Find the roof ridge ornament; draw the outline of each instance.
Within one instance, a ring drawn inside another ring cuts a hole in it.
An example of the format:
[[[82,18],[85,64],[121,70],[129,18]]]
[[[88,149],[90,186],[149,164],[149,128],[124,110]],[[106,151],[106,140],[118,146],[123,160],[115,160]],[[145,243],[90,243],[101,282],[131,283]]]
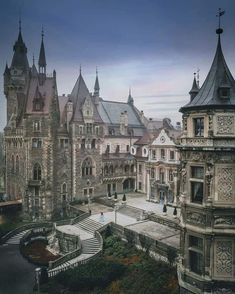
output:
[[[220,35],[221,34],[223,33],[223,29],[221,27],[221,15],[222,17],[225,13],[225,10],[221,10],[221,8],[218,9],[218,14],[215,16],[218,17],[218,29],[216,30],[216,34]]]

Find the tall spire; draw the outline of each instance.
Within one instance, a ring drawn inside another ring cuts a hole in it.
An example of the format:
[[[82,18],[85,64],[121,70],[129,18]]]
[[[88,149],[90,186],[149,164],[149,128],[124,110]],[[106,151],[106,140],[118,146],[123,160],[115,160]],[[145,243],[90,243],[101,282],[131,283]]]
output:
[[[194,71],[194,75],[192,87],[189,93],[190,95],[190,101],[192,101],[199,91],[198,82],[197,84],[196,78],[196,74]]]
[[[27,70],[29,67],[27,56],[27,47],[26,47],[24,42],[23,41],[22,34],[21,29],[22,31],[21,22],[21,17],[19,17],[19,31],[17,40],[14,45],[13,48],[14,53],[11,65],[11,67],[18,68],[25,70]]]
[[[99,89],[100,91],[98,76],[98,70],[96,66],[96,77],[94,89],[94,96],[99,96]]]
[[[46,58],[45,54],[44,41],[44,31],[42,27],[41,38],[42,38],[41,40],[41,44],[39,58],[38,62],[39,68],[39,73],[47,74],[46,73]]]
[[[127,103],[129,104],[133,104],[134,102],[134,100],[131,94],[131,87],[129,87],[129,92],[128,99]]]

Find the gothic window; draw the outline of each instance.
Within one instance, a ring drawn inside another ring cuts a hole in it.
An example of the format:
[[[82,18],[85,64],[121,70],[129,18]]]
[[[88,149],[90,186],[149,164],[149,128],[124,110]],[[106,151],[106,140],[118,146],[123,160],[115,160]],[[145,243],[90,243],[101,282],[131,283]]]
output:
[[[130,150],[130,146],[128,145],[126,145],[126,152],[129,152]]]
[[[40,132],[41,130],[41,125],[40,121],[35,121],[33,124],[33,128],[35,132]]]
[[[92,134],[92,124],[91,123],[87,123],[86,126],[86,133],[88,134]]]
[[[32,141],[32,148],[41,148],[42,146],[42,139],[40,138],[33,138]]]
[[[156,158],[156,150],[152,150],[152,159],[155,160]]]
[[[139,164],[139,174],[142,174],[142,166],[143,165]]]
[[[125,165],[125,168],[124,166],[125,173],[128,173],[129,171],[129,165]]]
[[[37,163],[36,163],[33,168],[33,180],[39,180],[40,182],[41,178],[41,166]]]
[[[82,166],[82,176],[84,177],[88,176],[92,176],[93,175],[93,171],[92,160],[89,158],[87,158],[83,161]]]
[[[19,173],[19,157],[17,154],[16,158],[15,167],[16,173]]]
[[[175,158],[175,152],[172,150],[170,150],[170,160],[174,160]]]
[[[44,100],[42,95],[39,91],[38,86],[36,89],[35,96],[33,100],[33,111],[42,111],[44,106]]]
[[[110,146],[109,143],[106,147],[106,153],[110,153]]]
[[[189,237],[188,235],[189,250],[188,248],[189,256],[189,266],[191,271],[197,274],[201,275],[203,272],[203,239],[195,236],[190,235]]]
[[[161,184],[164,184],[165,182],[165,173],[163,169],[161,168],[160,167],[159,175],[159,179]]]
[[[95,149],[96,145],[96,139],[92,139],[91,144],[91,148],[94,149]]]
[[[85,149],[85,139],[82,139],[81,148],[81,149]]]
[[[112,164],[109,168],[109,174],[112,175],[113,173],[113,166]]]
[[[191,177],[190,181],[191,185],[191,201],[194,203],[202,204],[203,198],[204,180],[204,168],[199,166],[192,166],[191,169]]]
[[[132,164],[131,167],[131,173],[134,173],[134,164]]]
[[[204,118],[200,117],[198,118],[194,118],[194,135],[197,137],[203,137],[204,135]]]
[[[62,201],[66,201],[67,195],[67,184],[65,183],[62,184],[62,190],[61,188],[62,192]]]
[[[165,149],[161,149],[160,153],[161,151],[161,158],[162,160],[165,159]]]
[[[120,145],[117,145],[116,148],[116,153],[119,153],[120,151]]]
[[[15,160],[14,155],[12,155],[11,160],[11,169],[14,174],[15,171]]]
[[[95,132],[98,137],[99,134],[99,126],[96,126],[95,128]]]
[[[171,168],[169,171],[169,181],[172,182],[173,180],[173,170]]]
[[[153,168],[151,168],[150,172],[150,176],[153,180],[155,177],[155,169]]]
[[[68,143],[69,143],[68,139],[60,139],[60,148],[68,148]]]
[[[109,166],[105,166],[104,169],[104,174],[107,175],[108,175],[108,170],[109,172],[108,167]]]

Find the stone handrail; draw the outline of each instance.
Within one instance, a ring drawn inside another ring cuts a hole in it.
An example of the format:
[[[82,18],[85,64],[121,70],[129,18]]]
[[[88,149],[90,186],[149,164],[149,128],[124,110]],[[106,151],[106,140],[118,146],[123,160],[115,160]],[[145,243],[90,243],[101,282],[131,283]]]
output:
[[[52,227],[53,225],[53,223],[51,222],[38,222],[36,223],[29,223],[21,226],[11,231],[5,235],[0,239],[0,244],[2,244],[6,242],[8,240],[13,236],[17,234],[26,230],[35,228],[44,227]]]
[[[87,217],[91,215],[87,212],[82,213],[84,214],[79,215],[79,216],[74,218],[74,219],[71,220],[70,224],[72,225],[77,223],[81,221]]]
[[[178,219],[172,220],[170,220],[166,218],[156,215],[150,215],[149,218],[149,220],[156,222],[160,224],[165,225],[172,228],[179,230],[181,229],[179,223],[180,222],[176,220]]]
[[[60,220],[55,222],[56,226],[68,225],[72,223],[70,222],[74,219],[66,219],[64,220]]]
[[[85,264],[92,260],[101,255],[102,251],[102,250],[101,248],[98,252],[91,256],[87,258],[76,262],[71,265],[67,265],[62,268],[53,270],[53,269],[48,271],[48,277],[52,277],[56,275],[60,272],[62,271],[66,271],[67,269],[77,267],[79,265]]]
[[[81,253],[81,248],[79,248],[75,250],[66,254],[59,258],[54,261],[50,261],[49,264],[49,271],[50,271],[55,268],[72,259],[80,255]]]

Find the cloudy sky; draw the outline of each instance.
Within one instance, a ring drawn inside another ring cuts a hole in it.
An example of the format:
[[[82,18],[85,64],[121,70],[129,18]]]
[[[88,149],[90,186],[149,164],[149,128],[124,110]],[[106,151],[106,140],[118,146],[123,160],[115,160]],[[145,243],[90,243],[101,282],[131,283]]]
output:
[[[218,21],[216,14],[219,7],[227,11],[222,18],[222,26],[224,30],[222,37],[222,44],[225,57],[231,71],[235,76],[235,0],[229,0],[84,0],[0,0],[0,7],[0,72],[4,72],[6,62],[11,63],[13,46],[18,34],[18,22],[20,9],[22,17],[22,35],[28,49],[28,58],[31,65],[34,54],[38,60],[42,25],[45,32],[45,45],[47,61],[47,72],[51,73],[55,69],[57,73],[57,81],[59,94],[70,94],[79,73],[79,66],[82,65],[82,73],[89,89],[93,90],[96,65],[99,71],[100,91],[102,98],[109,100],[126,101],[129,87],[131,87],[135,105],[149,117],[159,118],[170,117],[175,122],[182,119],[178,109],[187,102],[189,98],[188,93],[191,87],[194,72],[200,69],[200,83],[202,83],[210,67],[215,51],[217,40],[215,32]],[[0,89],[0,131],[5,125],[6,100],[3,93],[3,82],[1,78]]]

